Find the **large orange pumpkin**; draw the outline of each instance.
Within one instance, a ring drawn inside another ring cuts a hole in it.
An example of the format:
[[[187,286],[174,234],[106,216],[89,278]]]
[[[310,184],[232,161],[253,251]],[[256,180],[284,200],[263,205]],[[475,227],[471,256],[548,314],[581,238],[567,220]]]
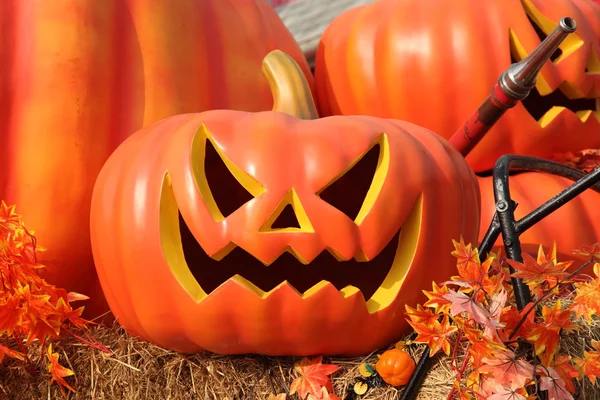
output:
[[[477,239],[479,223],[479,191],[475,176],[463,157],[438,135],[410,123],[359,116],[305,120],[277,111],[254,113],[224,110],[170,117],[132,135],[111,156],[100,173],[92,197],[91,227],[93,251],[102,287],[119,322],[131,332],[163,347],[187,353],[204,349],[219,353],[258,353],[274,355],[364,354],[389,343],[410,329],[404,318],[404,305],[422,300],[422,291],[435,281],[449,278],[455,269],[451,239],[464,235],[469,242]],[[290,58],[276,51],[264,61],[275,83],[276,109],[306,117],[316,117],[309,101],[293,104],[288,96],[299,90],[310,101],[307,85],[293,86],[302,81]],[[286,87],[280,73],[287,73]]]
[[[89,236],[89,211],[92,188],[98,172],[109,155],[125,137],[144,126],[173,114],[227,108],[254,111],[272,109],[272,97],[260,71],[262,59],[269,51],[278,48],[290,53],[309,76],[307,64],[299,48],[275,12],[265,0],[54,0],[50,1],[2,0],[0,5],[0,199],[17,205],[48,250],[41,261],[48,265],[44,276],[53,283],[91,296],[96,306],[92,314],[106,310],[94,271]]]
[[[577,21],[577,32],[569,35],[549,62],[543,68],[531,95],[500,119],[466,159],[476,172],[491,169],[498,157],[506,153],[530,155],[548,158],[565,151],[600,147],[600,113],[597,100],[600,96],[600,6],[589,0],[380,0],[367,5],[351,9],[334,20],[324,33],[317,53],[315,71],[317,94],[323,115],[341,114],[345,115],[364,114],[387,118],[397,118],[419,124],[449,139],[487,97],[500,75],[512,62],[525,58],[557,25],[561,17],[570,16]]]
[[[547,251],[556,240],[558,260],[576,260],[575,267],[590,258],[573,254],[573,250],[579,248],[583,245],[590,245],[600,241],[600,194],[592,190],[587,190],[523,233],[520,237],[522,250],[526,252],[536,253],[541,243]],[[571,185],[573,181],[562,177],[540,172],[522,172],[510,177],[510,194],[512,199],[518,203],[515,213],[516,219],[521,219],[551,198]],[[495,212],[495,205],[492,177],[478,177],[481,193],[481,217],[480,240],[483,238]],[[500,237],[495,245],[496,249],[503,245]],[[590,267],[585,272],[592,272]]]

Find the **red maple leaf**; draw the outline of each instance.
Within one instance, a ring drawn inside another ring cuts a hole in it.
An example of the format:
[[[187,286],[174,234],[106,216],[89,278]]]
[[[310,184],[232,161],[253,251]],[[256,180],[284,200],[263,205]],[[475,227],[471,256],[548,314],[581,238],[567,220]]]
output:
[[[578,326],[574,325],[571,319],[571,309],[562,310],[562,305],[559,299],[552,308],[545,306],[542,307],[542,313],[543,323],[534,325],[527,338],[530,342],[534,344],[536,355],[539,355],[544,365],[549,365],[551,360],[558,350],[561,330],[572,332],[578,329]]]
[[[68,376],[74,375],[73,371],[64,367],[59,364],[59,353],[52,353],[52,347],[51,343],[48,347],[46,355],[47,355],[49,362],[47,369],[51,376],[51,383],[56,381],[59,385],[62,393],[65,394],[63,388],[66,388],[74,392],[76,391],[63,379]]]
[[[548,400],[573,400],[573,397],[570,392],[565,386],[565,382],[559,374],[553,368],[549,367],[545,370],[547,370],[547,375],[541,377],[540,381],[540,389],[547,391]]]
[[[450,312],[452,316],[465,312],[475,321],[485,327],[495,331],[498,328],[502,326],[498,321],[492,319],[490,312],[474,299],[462,292],[453,291],[449,291],[449,294],[443,296],[452,302]]]
[[[467,326],[461,326],[460,328],[464,336],[471,344],[469,351],[470,356],[471,354],[473,368],[479,368],[482,364],[483,358],[494,358],[497,353],[506,347],[502,344],[496,342],[485,336],[481,329],[474,328]]]
[[[338,396],[332,393],[329,393],[328,389],[326,387],[322,387],[321,390],[320,396],[316,396],[311,394],[308,395],[307,400],[340,400]]]
[[[479,255],[477,248],[472,248],[471,244],[465,245],[462,237],[460,242],[453,241],[455,249],[451,254],[457,258],[457,269],[460,275],[452,277],[452,281],[457,284],[461,282],[467,285],[470,289],[465,292],[475,292],[475,301],[480,302],[484,300],[486,294],[493,294],[502,284],[503,279],[499,279],[490,277],[490,272],[492,265],[497,264],[497,256],[492,252],[483,263],[480,262]]]
[[[576,358],[572,360],[575,366],[581,375],[587,376],[591,383],[594,384],[596,383],[596,379],[600,377],[600,341],[594,341],[590,342],[595,350],[591,351],[584,351],[584,358]]]
[[[485,364],[479,368],[479,372],[486,373],[490,373],[499,384],[508,385],[515,385],[515,387],[523,387],[533,379],[534,375],[534,367],[527,361],[518,359],[512,350],[507,349],[496,354],[495,358],[485,358],[481,361]]]
[[[6,356],[7,357],[15,359],[24,360],[24,357],[22,353],[13,350],[7,347],[0,344],[0,362],[1,364],[3,360]]]
[[[450,310],[451,301],[445,298],[444,296],[449,293],[448,287],[446,285],[442,285],[442,287],[439,287],[436,282],[432,282],[432,291],[422,291],[428,297],[428,301],[423,304],[425,307],[429,307],[434,309],[435,313],[439,314],[445,313]]]
[[[450,354],[451,345],[448,337],[459,329],[454,325],[450,325],[449,319],[447,315],[445,315],[441,322],[437,320],[428,323],[409,321],[410,324],[418,335],[413,342],[418,343],[426,343],[430,348],[430,356],[435,355],[438,351],[442,350],[446,355]]]
[[[596,277],[587,282],[574,283],[575,290],[575,294],[571,308],[575,313],[577,318],[582,316],[586,318],[587,321],[591,323],[593,315],[600,315],[600,263],[594,263],[593,270]]]
[[[4,332],[11,336],[15,330],[22,322],[25,311],[21,305],[20,299],[17,295],[7,294],[4,299],[0,299],[0,334]]]
[[[432,324],[439,319],[440,314],[436,314],[429,308],[425,308],[419,304],[417,304],[417,308],[414,309],[407,305],[405,305],[406,313],[409,317],[411,321],[416,323],[428,325],[426,324]]]
[[[537,260],[527,253],[523,253],[523,263],[508,259],[507,261],[517,272],[512,274],[513,277],[522,278],[524,282],[530,286],[536,286],[545,283],[552,287],[569,275],[565,271],[569,268],[573,261],[561,262],[557,262],[555,243],[548,256],[544,254],[542,246],[539,247]]]
[[[329,392],[333,392],[332,382],[328,376],[337,371],[339,366],[331,364],[322,364],[322,356],[312,358],[304,358],[295,364],[294,370],[300,375],[292,382],[290,389],[290,394],[297,393],[302,399],[306,399],[309,393],[318,399],[321,399],[323,394],[322,388],[325,387]]]
[[[576,389],[574,384],[573,379],[578,377],[579,375],[577,370],[571,362],[571,357],[564,355],[557,355],[554,360],[552,366],[563,380],[565,382],[565,386],[569,392],[574,394]]]
[[[580,248],[573,250],[573,254],[591,257],[594,257],[600,259],[600,243],[595,243],[591,245],[584,245],[580,246]]]
[[[522,337],[527,337],[535,325],[534,319],[535,315],[534,313],[528,311],[533,307],[533,303],[529,303],[520,313],[514,306],[508,306],[503,309],[500,321],[506,326],[500,331],[500,335],[503,341],[511,341],[511,336]],[[526,316],[523,323],[517,328],[517,323],[518,325],[526,314]],[[516,334],[512,335],[516,328],[517,329]]]

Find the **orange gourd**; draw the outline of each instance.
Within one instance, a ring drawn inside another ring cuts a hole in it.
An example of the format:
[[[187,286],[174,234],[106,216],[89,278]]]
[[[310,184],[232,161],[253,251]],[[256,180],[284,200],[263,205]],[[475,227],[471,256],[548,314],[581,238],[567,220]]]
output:
[[[583,245],[590,245],[600,241],[600,193],[591,190],[587,190],[529,229],[520,236],[522,251],[536,254],[541,243],[547,251],[556,240],[558,261],[573,260],[577,261],[571,269],[590,259],[585,257],[573,254],[573,250],[579,248]],[[523,172],[510,177],[510,193],[513,200],[517,202],[518,206],[515,211],[515,218],[520,219],[572,184],[572,180],[541,172]],[[492,177],[478,177],[481,193],[481,218],[480,241],[484,236],[495,211],[495,205]],[[502,247],[502,241],[500,237],[495,244],[495,249]],[[584,272],[591,273],[591,267]]]
[[[2,0],[0,6],[0,198],[17,206],[48,251],[41,254],[41,261],[49,267],[41,272],[53,284],[91,296],[91,303],[86,306],[89,317],[108,310],[94,272],[89,233],[89,211],[93,184],[103,164],[114,149],[129,135],[142,127],[174,114],[224,108],[255,111],[272,109],[272,99],[268,85],[261,77],[261,61],[269,51],[279,48],[294,56],[310,80],[310,72],[300,49],[275,12],[265,0],[54,0],[50,1]]]
[[[323,34],[316,57],[315,72],[317,94],[323,115],[352,115],[361,114],[406,120],[427,128],[449,139],[489,95],[500,74],[514,61],[519,61],[540,44],[541,40],[556,27],[561,17],[569,16],[577,20],[577,32],[569,35],[549,62],[542,69],[534,90],[526,100],[505,114],[468,156],[467,160],[477,173],[491,168],[500,156],[508,153],[552,158],[556,153],[600,147],[600,59],[600,6],[589,0],[380,0],[364,6],[352,8],[334,20]]]
[[[172,116],[135,133],[114,152],[103,168],[96,183],[92,200],[91,227],[93,251],[100,280],[114,315],[129,332],[161,346],[181,352],[258,353],[271,355],[366,354],[387,344],[411,330],[404,317],[404,305],[423,300],[422,290],[451,276],[455,269],[451,240],[462,235],[469,241],[476,241],[479,225],[479,193],[475,176],[462,156],[436,134],[410,123],[367,117],[335,117],[316,119],[309,89],[291,58],[277,51],[265,59],[265,71],[273,85],[276,111],[253,113],[227,110]]]
[[[416,367],[414,360],[407,352],[401,349],[390,349],[383,353],[376,364],[376,370],[383,380],[385,382],[393,386],[401,386],[407,384]]]

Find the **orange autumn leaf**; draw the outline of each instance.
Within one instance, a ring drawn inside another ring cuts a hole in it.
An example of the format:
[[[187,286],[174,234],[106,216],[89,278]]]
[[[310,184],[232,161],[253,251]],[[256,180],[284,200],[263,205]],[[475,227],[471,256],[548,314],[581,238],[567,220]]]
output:
[[[326,387],[322,387],[318,397],[317,396],[310,394],[308,395],[307,400],[340,400],[338,396],[332,393],[330,393]]]
[[[0,203],[0,223],[18,225],[20,221],[20,216],[16,212],[16,206],[14,205],[8,206],[3,199]]]
[[[287,395],[284,393],[276,395],[272,394],[270,394],[267,399],[268,400],[287,400]]]
[[[306,357],[296,363],[294,369],[299,375],[292,383],[290,387],[290,394],[297,393],[302,399],[306,399],[309,394],[311,394],[320,400],[322,393],[322,388],[326,387],[330,392],[334,391],[329,376],[338,370],[339,366],[331,364],[322,364],[322,357],[318,357],[310,358]]]
[[[475,302],[481,302],[485,300],[485,296],[493,293],[503,286],[505,276],[498,263],[499,255],[491,252],[483,263],[480,262],[478,249],[471,248],[471,244],[465,245],[461,238],[460,242],[453,241],[455,249],[452,253],[457,259],[457,268],[459,275],[451,278],[454,283],[462,287],[462,291],[468,293],[475,292]],[[499,273],[492,275],[492,266],[498,269]]]
[[[507,349],[496,354],[495,358],[484,358],[483,361],[486,364],[479,368],[479,371],[483,373],[489,373],[494,378],[497,383],[505,385],[514,385],[521,388],[534,378],[534,367],[527,361],[518,359],[513,351]]]
[[[3,360],[6,356],[7,357],[15,359],[24,360],[24,356],[20,353],[0,344],[0,362],[1,364]]]
[[[491,330],[495,331],[497,328],[503,326],[499,322],[493,319],[490,313],[481,303],[477,302],[475,298],[469,296],[462,292],[450,291],[444,297],[452,302],[450,313],[453,317],[463,312],[465,312],[476,322]]]
[[[77,301],[80,301],[89,300],[89,297],[82,294],[77,293],[73,292],[69,292],[68,294],[67,292],[67,301],[70,303]]]
[[[600,315],[600,263],[594,263],[593,270],[596,277],[588,282],[584,282],[574,283],[575,290],[575,294],[571,308],[574,311],[577,318],[584,316],[588,322],[591,322],[594,315]]]
[[[450,253],[457,259],[457,267],[458,271],[465,270],[477,269],[477,266],[471,264],[479,264],[479,258],[478,249],[473,247],[471,243],[465,244],[462,235],[459,242],[452,240],[455,250]]]
[[[584,351],[584,358],[575,358],[573,362],[575,366],[580,373],[580,375],[585,375],[589,379],[592,384],[595,384],[597,378],[600,378],[600,341],[591,340],[591,344],[594,350],[590,351]]]
[[[500,331],[501,338],[505,341],[509,341],[509,338],[513,333],[517,329],[516,335],[518,337],[527,337],[535,325],[534,319],[535,315],[534,313],[528,311],[533,307],[533,303],[529,303],[522,311],[518,311],[514,306],[508,306],[504,308],[500,317],[500,321],[506,326]],[[523,323],[517,328],[517,325],[522,319],[526,315]]]
[[[573,400],[573,397],[569,391],[566,387],[566,383],[558,373],[552,368],[550,367],[546,369],[547,373],[541,377],[540,382],[540,389],[547,392],[547,398],[557,400]]]
[[[571,317],[572,311],[568,308],[563,310],[561,300],[557,300],[551,308],[546,306],[542,306],[542,317],[545,324],[555,326],[567,332],[572,333],[580,328],[574,324]]]
[[[552,308],[545,306],[542,307],[542,313],[543,323],[535,325],[527,337],[527,339],[535,346],[535,354],[539,356],[544,364],[548,365],[558,350],[561,330],[568,332],[573,332],[579,328],[571,321],[571,309],[562,310],[562,304],[559,299]]]
[[[566,355],[557,355],[554,360],[552,366],[565,383],[565,386],[568,391],[574,394],[576,389],[574,384],[573,379],[578,377],[579,373],[575,367],[571,362],[571,357]]]
[[[22,322],[23,316],[25,312],[24,308],[20,306],[20,299],[8,293],[3,300],[0,296],[0,334],[5,333],[12,335],[15,330]]]
[[[600,259],[600,243],[595,243],[591,245],[582,245],[580,248],[573,250],[573,254],[591,257],[594,257]]]
[[[46,250],[37,243],[34,232],[25,228],[21,216],[17,214],[15,206],[8,206],[4,201],[0,204],[0,339],[12,339],[21,344],[24,337],[26,340],[20,352],[16,352],[4,346],[0,346],[0,359],[6,356],[24,361],[32,365],[28,352],[28,345],[37,340],[43,344],[49,338],[58,338],[68,325],[86,330],[89,322],[80,318],[83,308],[73,309],[70,302],[88,299],[87,296],[68,292],[45,281],[39,274],[39,270],[45,267],[37,261],[37,253]],[[47,356],[49,360],[48,369],[52,378],[52,382],[57,381],[62,387],[72,388],[66,384],[65,377],[74,373],[58,364],[58,354],[52,352],[50,347]],[[103,351],[109,351],[96,342],[84,339],[69,331],[76,338]]]
[[[52,347],[51,343],[48,347],[46,355],[49,361],[47,368],[51,376],[51,383],[56,382],[58,383],[64,395],[64,387],[74,392],[76,391],[64,380],[64,378],[75,374],[73,371],[60,365],[59,362],[59,354],[52,352]]]
[[[517,271],[511,275],[517,278],[522,278],[524,282],[530,286],[534,286],[546,283],[550,286],[554,286],[569,274],[565,271],[569,268],[573,261],[561,262],[557,262],[555,256],[546,256],[543,252],[542,246],[540,244],[537,260],[527,253],[523,252],[523,263],[508,259],[507,262]],[[555,253],[555,245],[549,254]]]
[[[430,355],[431,357],[441,350],[448,356],[450,353],[451,345],[449,339],[450,335],[457,331],[457,327],[450,324],[448,316],[446,314],[441,321],[435,320],[431,323],[408,321],[418,335],[416,339],[413,340],[414,343],[426,343],[430,348]]]
[[[483,358],[494,358],[497,353],[505,349],[505,346],[489,338],[484,336],[484,332],[480,329],[473,328],[466,326],[462,326],[461,329],[465,337],[470,343],[469,353],[472,358],[472,364],[474,368],[480,367],[483,363]]]
[[[406,313],[409,317],[411,321],[416,323],[428,325],[433,324],[438,320],[440,314],[436,314],[429,308],[425,308],[419,304],[417,304],[416,310],[405,304]]]
[[[428,291],[424,290],[423,293],[428,297],[428,301],[423,304],[423,306],[432,308],[437,314],[448,312],[450,308],[451,301],[443,297],[449,293],[447,285],[438,286],[436,282],[432,282],[432,291]]]

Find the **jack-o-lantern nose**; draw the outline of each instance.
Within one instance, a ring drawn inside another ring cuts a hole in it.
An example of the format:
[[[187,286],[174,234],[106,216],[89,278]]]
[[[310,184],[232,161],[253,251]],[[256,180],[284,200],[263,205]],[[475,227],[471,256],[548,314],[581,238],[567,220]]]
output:
[[[279,215],[274,221],[271,226],[272,229],[276,229],[295,228],[300,229],[300,223],[299,223],[292,205],[291,204],[287,204]]]
[[[264,233],[275,232],[314,232],[313,228],[295,190],[291,188],[282,199],[271,215],[263,225],[260,231]]]

